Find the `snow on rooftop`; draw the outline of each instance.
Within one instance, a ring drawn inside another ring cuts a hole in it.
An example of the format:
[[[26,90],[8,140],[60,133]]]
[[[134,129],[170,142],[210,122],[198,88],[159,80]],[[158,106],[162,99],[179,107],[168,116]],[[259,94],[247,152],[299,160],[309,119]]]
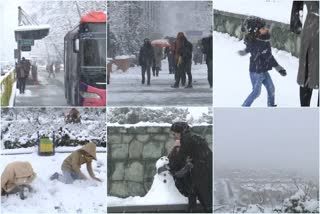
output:
[[[33,25],[19,26],[14,30],[17,31],[25,31],[40,30],[48,30],[50,29],[50,25],[46,24],[42,24],[44,25]]]

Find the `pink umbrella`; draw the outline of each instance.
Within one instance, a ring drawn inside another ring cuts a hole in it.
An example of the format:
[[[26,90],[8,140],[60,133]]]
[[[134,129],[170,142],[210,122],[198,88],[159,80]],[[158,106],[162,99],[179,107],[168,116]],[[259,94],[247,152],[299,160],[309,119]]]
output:
[[[160,48],[170,47],[170,43],[166,40],[164,39],[160,39],[158,40],[153,40],[151,43],[152,46],[155,47],[162,47]]]

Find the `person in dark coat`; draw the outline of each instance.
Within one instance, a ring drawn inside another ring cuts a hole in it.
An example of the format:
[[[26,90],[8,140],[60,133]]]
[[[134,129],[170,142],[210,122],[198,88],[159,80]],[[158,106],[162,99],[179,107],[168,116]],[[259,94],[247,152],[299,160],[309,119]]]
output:
[[[202,64],[203,58],[203,47],[202,40],[200,40],[196,43],[196,47],[193,50],[193,60],[195,65],[199,64],[197,63]]]
[[[300,87],[300,102],[301,106],[310,106],[310,103],[313,89],[319,89],[319,1],[293,1],[292,11],[291,16],[290,27],[291,31],[301,35],[301,40],[299,60],[299,68],[297,78],[297,82]],[[304,3],[308,10],[307,16],[302,30],[302,24],[300,20],[300,13],[303,9]],[[318,98],[318,107],[319,105],[319,96]]]
[[[18,83],[20,94],[24,94],[25,92],[26,80],[28,72],[28,65],[27,61],[23,56],[22,59],[18,64],[17,67],[16,74],[18,81]]]
[[[171,86],[174,88],[179,88],[180,79],[183,87],[184,86],[186,81],[186,73],[188,77],[188,85],[184,88],[192,88],[192,76],[191,72],[192,58],[192,45],[186,38],[183,32],[179,32],[175,43],[174,54],[175,60],[176,76],[176,80],[174,85]]]
[[[266,26],[265,21],[257,17],[249,17],[246,21],[245,25],[248,31],[246,35],[244,40],[246,47],[245,49],[238,52],[241,56],[251,53],[249,69],[250,77],[252,85],[252,91],[246,99],[242,105],[242,106],[247,107],[251,106],[251,105],[256,98],[260,96],[261,90],[261,86],[264,85],[267,90],[268,95],[267,104],[270,107],[275,107],[275,88],[272,80],[270,74],[267,72],[273,68],[275,68],[282,76],[286,76],[286,70],[281,66],[278,63],[273,56],[271,51],[270,36],[269,30]]]
[[[50,63],[48,68],[49,68],[48,72],[49,70],[49,76],[48,76],[50,79],[52,74],[53,78],[55,78],[55,74],[53,66],[54,66],[54,65],[53,61],[52,63]]]
[[[38,84],[38,76],[37,78],[38,74],[37,76],[38,72],[37,73],[38,68],[36,63],[35,61],[32,65],[31,71],[33,82],[34,80],[34,84]]]
[[[142,84],[146,83],[145,82],[145,73],[147,73],[147,85],[150,85],[151,72],[151,68],[155,60],[153,47],[152,46],[150,41],[147,37],[145,40],[144,38],[144,43],[140,50],[139,55],[139,65],[141,66],[142,70]]]
[[[176,122],[171,126],[171,130],[174,134],[176,141],[176,145],[170,153],[168,157],[169,159],[169,165],[170,171],[174,178],[178,190],[188,198],[188,211],[193,212],[195,211],[197,199],[199,200],[205,212],[212,213],[212,192],[213,188],[212,183],[212,152],[204,138],[191,133],[189,125],[185,122]]]
[[[206,57],[207,71],[207,77],[210,87],[211,88],[212,88],[213,76],[212,78],[213,69],[212,60],[213,62],[212,53],[212,44],[213,46],[212,39],[212,35],[208,37],[202,39],[202,50]]]
[[[164,53],[165,51],[165,57],[169,58],[168,59],[169,74],[173,74],[175,73],[174,70],[174,56],[172,47],[170,46],[171,47],[166,47]]]

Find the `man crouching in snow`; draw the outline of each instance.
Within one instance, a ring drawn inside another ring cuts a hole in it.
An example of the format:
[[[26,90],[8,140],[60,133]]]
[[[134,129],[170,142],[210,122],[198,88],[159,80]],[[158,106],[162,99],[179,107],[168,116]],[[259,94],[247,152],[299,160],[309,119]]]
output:
[[[189,125],[185,122],[176,122],[171,126],[176,142],[176,143],[169,155],[169,165],[170,171],[174,178],[175,184],[180,193],[187,197],[188,197],[188,212],[196,212],[197,199],[199,200],[205,212],[212,213],[212,172],[212,152],[208,146],[207,142],[201,137],[191,133]]]
[[[62,172],[63,176],[57,172],[54,173],[50,178],[50,180],[58,179],[60,181],[66,184],[70,184],[74,182],[74,180],[83,180],[88,178],[82,173],[80,169],[82,164],[86,164],[87,168],[87,170],[91,178],[100,182],[102,181],[99,178],[95,177],[92,167],[92,159],[97,160],[96,157],[96,145],[93,143],[88,143],[81,148],[71,153],[64,161],[61,167]]]
[[[1,195],[20,193],[20,197],[23,201],[27,196],[26,195],[26,191],[30,192],[32,189],[30,185],[36,176],[36,174],[33,170],[32,166],[29,162],[25,162],[15,161],[16,162],[9,163],[4,170],[1,176]]]

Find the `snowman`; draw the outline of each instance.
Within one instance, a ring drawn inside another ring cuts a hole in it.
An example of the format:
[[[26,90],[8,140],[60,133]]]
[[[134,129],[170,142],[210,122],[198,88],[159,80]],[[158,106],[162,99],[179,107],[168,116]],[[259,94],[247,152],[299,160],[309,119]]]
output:
[[[154,204],[171,204],[186,203],[188,202],[187,198],[182,195],[178,190],[175,185],[174,179],[173,178],[169,171],[169,166],[168,168],[169,160],[166,156],[159,158],[156,164],[156,173],[151,187],[147,194],[143,197],[145,202],[151,202]]]

